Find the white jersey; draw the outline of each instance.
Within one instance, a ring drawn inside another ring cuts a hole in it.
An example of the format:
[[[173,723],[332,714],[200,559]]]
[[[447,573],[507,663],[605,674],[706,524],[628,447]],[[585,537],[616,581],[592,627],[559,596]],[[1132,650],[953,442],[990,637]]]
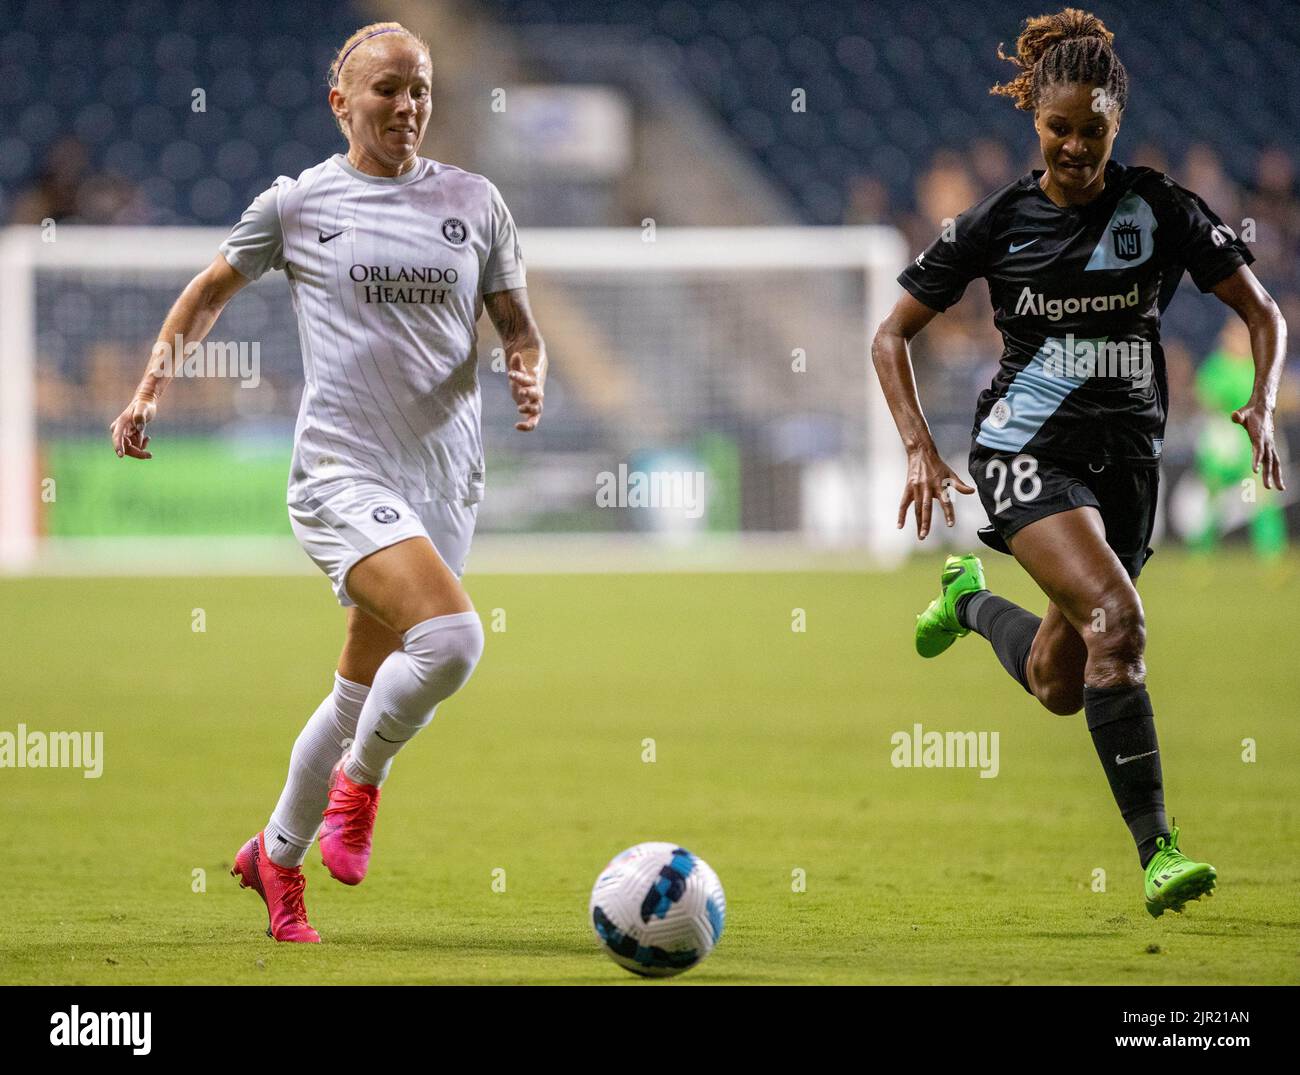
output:
[[[474,503],[482,498],[485,477],[477,364],[477,326],[484,294],[526,286],[514,222],[495,186],[484,177],[421,157],[409,172],[393,178],[366,175],[337,154],[293,179],[282,176],[254,201],[219,249],[231,266],[253,281],[271,267],[287,272],[298,322],[305,378],[288,489],[289,504],[316,497],[341,480],[379,481],[416,503],[443,498]]]

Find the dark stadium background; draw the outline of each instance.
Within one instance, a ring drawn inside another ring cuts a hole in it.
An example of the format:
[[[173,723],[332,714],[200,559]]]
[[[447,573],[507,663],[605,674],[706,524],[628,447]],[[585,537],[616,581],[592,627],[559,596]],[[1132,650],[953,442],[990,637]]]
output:
[[[666,2],[321,3],[270,4],[143,0],[116,3],[0,0],[0,221],[228,226],[276,174],[294,175],[342,146],[324,103],[326,69],[339,42],[359,24],[381,18],[404,19],[429,37],[437,59],[435,107],[423,153],[493,175],[524,226],[676,224],[892,224],[919,251],[948,218],[1038,161],[1030,117],[986,91],[1010,69],[995,56],[999,41],[1012,48],[1020,18],[1044,8],[955,0],[941,4]],[[1112,30],[1131,77],[1131,98],[1116,147],[1116,159],[1158,167],[1198,193],[1232,226],[1254,220],[1254,269],[1293,325],[1300,324],[1300,7],[1285,0],[1236,4],[1195,2],[1090,5]],[[637,133],[631,164],[615,177],[581,180],[500,158],[481,122],[483,96],[497,86],[549,82],[614,86],[627,95]],[[922,397],[942,451],[963,461],[975,395],[988,382],[1000,346],[978,280],[958,307],[928,328],[916,350]],[[1167,484],[1190,466],[1197,429],[1192,385],[1196,367],[1212,349],[1229,312],[1185,281],[1163,325],[1173,406],[1165,454]],[[63,391],[108,414],[136,373],[106,381],[83,346],[96,303],[41,321],[43,357],[55,363]],[[1279,426],[1292,445],[1300,438],[1295,377],[1290,374],[1280,395]],[[42,428],[72,433],[85,419],[65,419],[47,406]],[[538,433],[539,446],[564,443],[566,426],[552,423]],[[505,398],[488,394],[484,424],[507,415]],[[691,157],[662,150],[689,145],[702,129],[712,141]],[[193,86],[206,88],[206,112],[185,109]],[[806,94],[806,111],[791,110],[796,87]],[[554,388],[563,393],[567,372],[559,368]]]

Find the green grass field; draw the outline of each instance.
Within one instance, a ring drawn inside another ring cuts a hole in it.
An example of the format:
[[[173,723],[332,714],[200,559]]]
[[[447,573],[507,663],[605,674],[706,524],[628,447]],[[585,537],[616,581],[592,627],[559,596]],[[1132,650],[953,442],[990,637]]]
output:
[[[384,792],[370,877],[357,889],[330,880],[314,847],[307,864],[307,907],[326,944],[278,945],[266,937],[262,902],[227,875],[234,853],[274,807],[294,736],[330,685],[344,621],[323,579],[8,580],[0,584],[0,617],[6,625],[0,730],[103,730],[105,763],[99,780],[68,769],[0,769],[4,895],[0,932],[0,981],[7,983],[638,983],[598,952],[585,914],[589,890],[603,864],[620,849],[646,839],[676,840],[710,861],[727,888],[727,929],[715,954],[679,981],[698,983],[1300,983],[1296,792],[1300,782],[1300,632],[1294,620],[1299,560],[1269,569],[1232,556],[1207,565],[1163,551],[1144,575],[1149,665],[1169,802],[1190,853],[1218,866],[1219,892],[1184,915],[1151,920],[1142,908],[1141,873],[1082,720],[1048,715],[1003,673],[985,642],[973,636],[933,663],[911,652],[911,620],[936,589],[937,555],[892,574],[471,576],[466,581],[486,624],[503,608],[506,631],[491,631],[477,674],[397,762]],[[889,736],[918,722],[928,730],[999,731],[1000,775],[982,780],[975,769],[894,769]],[[1042,603],[1010,559],[989,554],[990,585],[1016,600]],[[791,631],[793,609],[806,609],[807,631]],[[193,609],[205,610],[206,632],[191,631]],[[1257,761],[1241,760],[1245,738],[1257,742]],[[654,738],[657,761],[642,761],[645,738]],[[806,872],[806,891],[792,891],[794,870]],[[493,891],[493,870],[505,870],[505,892]]]

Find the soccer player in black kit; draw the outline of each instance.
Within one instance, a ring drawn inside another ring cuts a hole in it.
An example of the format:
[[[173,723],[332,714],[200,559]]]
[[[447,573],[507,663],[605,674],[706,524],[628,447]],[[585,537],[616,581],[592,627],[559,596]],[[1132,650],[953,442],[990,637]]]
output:
[[[977,556],[948,556],[941,578],[942,592],[916,621],[916,647],[923,657],[935,657],[972,630],[986,638],[1005,669],[1050,712],[1066,715],[1084,709],[1087,726],[1144,870],[1146,909],[1155,917],[1213,892],[1215,868],[1185,857],[1166,818],[1159,748],[1145,678],[1143,609],[1134,582],[1149,555],[1168,397],[1158,323],[1185,269],[1202,292],[1211,291],[1248,324],[1256,372],[1252,396],[1232,418],[1246,429],[1266,487],[1283,488],[1272,417],[1285,354],[1286,322],[1248,267],[1253,256],[1198,196],[1153,170],[1110,160],[1127,97],[1127,74],[1112,48],[1113,36],[1091,13],[1067,9],[1027,20],[1017,42],[1015,79],[991,89],[1032,114],[1046,166],[994,192],[966,212],[899,276],[904,293],[873,340],[873,361],[908,455],[908,472],[897,525],[913,505],[920,539],[928,534],[936,498],[950,527],[955,520],[949,489],[975,493],[938,455],[920,407],[906,343],[958,299],[971,279],[985,277],[1004,346],[999,372],[978,400],[969,466],[992,526],[979,531],[983,542],[1016,558],[1050,600],[1043,618],[989,592]]]

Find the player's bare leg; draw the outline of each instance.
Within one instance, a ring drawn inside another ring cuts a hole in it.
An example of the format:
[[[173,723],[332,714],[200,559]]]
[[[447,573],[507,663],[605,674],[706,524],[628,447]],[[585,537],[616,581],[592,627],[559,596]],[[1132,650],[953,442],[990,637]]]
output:
[[[361,613],[350,621],[349,642],[341,659],[352,669],[371,678],[372,686],[359,717],[353,743],[334,765],[320,831],[321,858],[332,876],[348,885],[360,883],[367,871],[381,785],[398,750],[432,720],[437,705],[466,683],[483,650],[483,630],[466,591],[427,539],[411,537],[360,560],[348,573],[345,587]],[[395,639],[398,644],[375,662]]]
[[[353,606],[348,609],[347,631],[343,648],[339,658],[338,669],[339,675],[352,682],[370,686],[378,669],[388,655],[402,647],[401,634],[393,630],[359,607]]]
[[[1028,684],[1032,693],[1045,708],[1058,715],[1071,715],[1083,708],[1084,677],[1088,651],[1082,638],[1058,606],[1050,604],[1034,637],[1027,663]]]
[[[1030,522],[1007,542],[1016,558],[1036,582],[1086,647],[1084,678],[1087,687],[1100,688],[1143,685],[1145,678],[1145,623],[1141,600],[1134,585],[1107,541],[1100,513],[1093,507],[1080,507]]]
[[[473,611],[473,604],[460,582],[447,566],[429,541],[422,538],[411,538],[382,549],[358,561],[347,574],[346,585],[349,596],[372,617],[398,635],[429,618]]]
[[[1192,862],[1177,850],[1177,831],[1171,831],[1165,815],[1161,764],[1151,704],[1145,688],[1145,623],[1141,600],[1125,569],[1107,544],[1101,514],[1092,507],[1080,507],[1031,522],[1008,541],[1013,553],[1076,632],[1086,648],[1083,695],[1087,724],[1117,804],[1136,844],[1146,875],[1147,908],[1155,916],[1212,892],[1216,873],[1209,864]]]

